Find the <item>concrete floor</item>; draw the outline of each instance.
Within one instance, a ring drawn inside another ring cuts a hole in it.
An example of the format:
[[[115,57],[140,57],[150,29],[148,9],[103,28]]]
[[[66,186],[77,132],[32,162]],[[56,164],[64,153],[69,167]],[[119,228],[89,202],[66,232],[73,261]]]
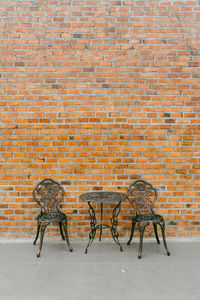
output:
[[[200,299],[200,242],[167,242],[171,253],[171,257],[167,257],[163,244],[157,245],[155,241],[144,243],[143,252],[143,258],[139,261],[137,257],[138,249],[138,241],[132,242],[129,247],[122,243],[124,251],[120,252],[118,246],[113,242],[100,242],[96,239],[93,244],[89,247],[88,254],[84,253],[86,242],[71,242],[74,249],[72,253],[68,251],[64,241],[58,242],[52,242],[44,241],[41,257],[37,259],[36,254],[38,245],[34,246],[30,243],[0,243],[0,299],[3,300],[11,299],[16,300],[41,300],[61,300],[65,299],[72,300],[138,300],[166,300],[188,299],[186,300]]]

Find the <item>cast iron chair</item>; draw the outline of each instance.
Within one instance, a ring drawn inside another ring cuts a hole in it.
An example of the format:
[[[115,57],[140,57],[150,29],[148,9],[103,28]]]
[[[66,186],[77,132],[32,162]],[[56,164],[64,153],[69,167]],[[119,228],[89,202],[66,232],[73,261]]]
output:
[[[55,222],[59,224],[60,232],[63,240],[67,239],[66,240],[68,247],[71,252],[73,251],[69,241],[67,227],[67,216],[60,211],[60,202],[63,198],[64,194],[64,190],[58,183],[51,179],[44,179],[37,185],[33,191],[33,197],[35,201],[39,204],[41,209],[40,213],[37,217],[37,230],[36,237],[33,243],[35,245],[37,240],[40,232],[40,243],[39,248],[37,253],[37,257],[40,256],[43,243],[44,234],[46,228],[50,223]],[[65,236],[64,237],[63,230],[64,229]]]
[[[151,222],[153,225],[156,239],[158,244],[160,244],[157,229],[157,224],[159,224],[161,228],[164,245],[168,256],[170,255],[167,245],[165,235],[165,223],[163,217],[160,215],[155,213],[153,207],[158,195],[156,190],[151,184],[146,182],[143,180],[137,180],[130,185],[127,192],[127,196],[130,203],[133,207],[135,211],[135,214],[132,220],[132,227],[129,241],[128,241],[127,245],[130,245],[131,240],[132,240],[136,223],[138,224],[140,235],[140,241],[138,257],[140,259],[142,256],[143,236],[146,228]]]

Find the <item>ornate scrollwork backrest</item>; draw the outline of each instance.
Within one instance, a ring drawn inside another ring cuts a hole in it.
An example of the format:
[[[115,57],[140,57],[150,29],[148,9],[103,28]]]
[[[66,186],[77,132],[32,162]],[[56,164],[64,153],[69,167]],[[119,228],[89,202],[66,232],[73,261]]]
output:
[[[37,185],[33,191],[33,197],[36,202],[40,205],[42,214],[43,213],[48,212],[59,211],[60,209],[59,202],[63,199],[64,193],[64,189],[55,181],[51,179],[44,179]]]
[[[129,186],[127,193],[128,200],[133,207],[134,207],[136,215],[148,212],[150,210],[154,215],[153,205],[155,202],[157,198],[157,192],[155,188],[149,183],[143,180],[137,180]]]

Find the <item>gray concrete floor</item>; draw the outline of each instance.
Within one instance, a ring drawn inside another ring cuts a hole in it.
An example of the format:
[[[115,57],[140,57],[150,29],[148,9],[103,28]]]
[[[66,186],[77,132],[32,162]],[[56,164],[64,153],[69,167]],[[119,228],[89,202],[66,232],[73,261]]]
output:
[[[93,244],[89,247],[88,254],[84,253],[86,242],[71,242],[74,249],[72,253],[68,251],[64,241],[58,242],[54,242],[44,241],[41,257],[37,259],[36,254],[38,245],[34,246],[30,243],[0,243],[0,300],[12,299],[17,300],[41,300],[61,300],[65,299],[72,300],[105,300],[110,299],[119,300],[144,300],[188,299],[200,299],[200,242],[167,242],[171,253],[170,257],[167,256],[162,242],[159,246],[154,240],[144,243],[143,252],[143,258],[139,261],[137,257],[138,249],[138,241],[132,242],[129,247],[122,243],[124,251],[120,252],[118,246],[113,242],[100,242],[96,239]]]

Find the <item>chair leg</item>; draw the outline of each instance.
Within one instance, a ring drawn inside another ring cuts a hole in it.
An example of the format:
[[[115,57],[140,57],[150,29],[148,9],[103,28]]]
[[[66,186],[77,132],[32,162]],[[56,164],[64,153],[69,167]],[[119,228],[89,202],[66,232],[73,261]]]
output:
[[[71,252],[73,251],[73,249],[70,243],[68,235],[67,225],[67,221],[66,219],[63,223],[62,221],[63,228],[64,226],[65,237],[68,247]]]
[[[45,230],[47,226],[46,223],[45,225],[41,225],[40,234],[40,243],[39,248],[37,253],[37,257],[40,257],[41,252],[43,243],[43,241]]]
[[[134,234],[134,231],[136,222],[133,217],[132,221],[132,225],[130,237],[129,242],[128,240],[127,245],[130,245],[132,239]]]
[[[156,239],[158,244],[160,244],[160,241],[158,235],[157,228],[157,224],[155,223],[153,223],[154,230]]]
[[[65,237],[63,233],[62,226],[62,222],[59,222],[60,233],[63,240],[65,240]]]
[[[164,219],[162,223],[159,223],[159,224],[161,228],[163,240],[164,246],[166,250],[168,256],[170,256],[170,252],[167,246],[165,235],[165,224]]]
[[[40,225],[38,221],[37,230],[37,231],[35,239],[33,243],[35,245],[37,241],[39,235],[40,229]]]
[[[141,225],[140,223],[138,224],[140,235],[140,242],[139,247],[138,258],[141,259],[142,257],[143,240],[143,239],[145,228],[150,224],[148,223]]]
[[[141,259],[142,255],[143,240],[144,230],[144,228],[141,228],[140,231],[140,242],[139,249],[138,258]]]

